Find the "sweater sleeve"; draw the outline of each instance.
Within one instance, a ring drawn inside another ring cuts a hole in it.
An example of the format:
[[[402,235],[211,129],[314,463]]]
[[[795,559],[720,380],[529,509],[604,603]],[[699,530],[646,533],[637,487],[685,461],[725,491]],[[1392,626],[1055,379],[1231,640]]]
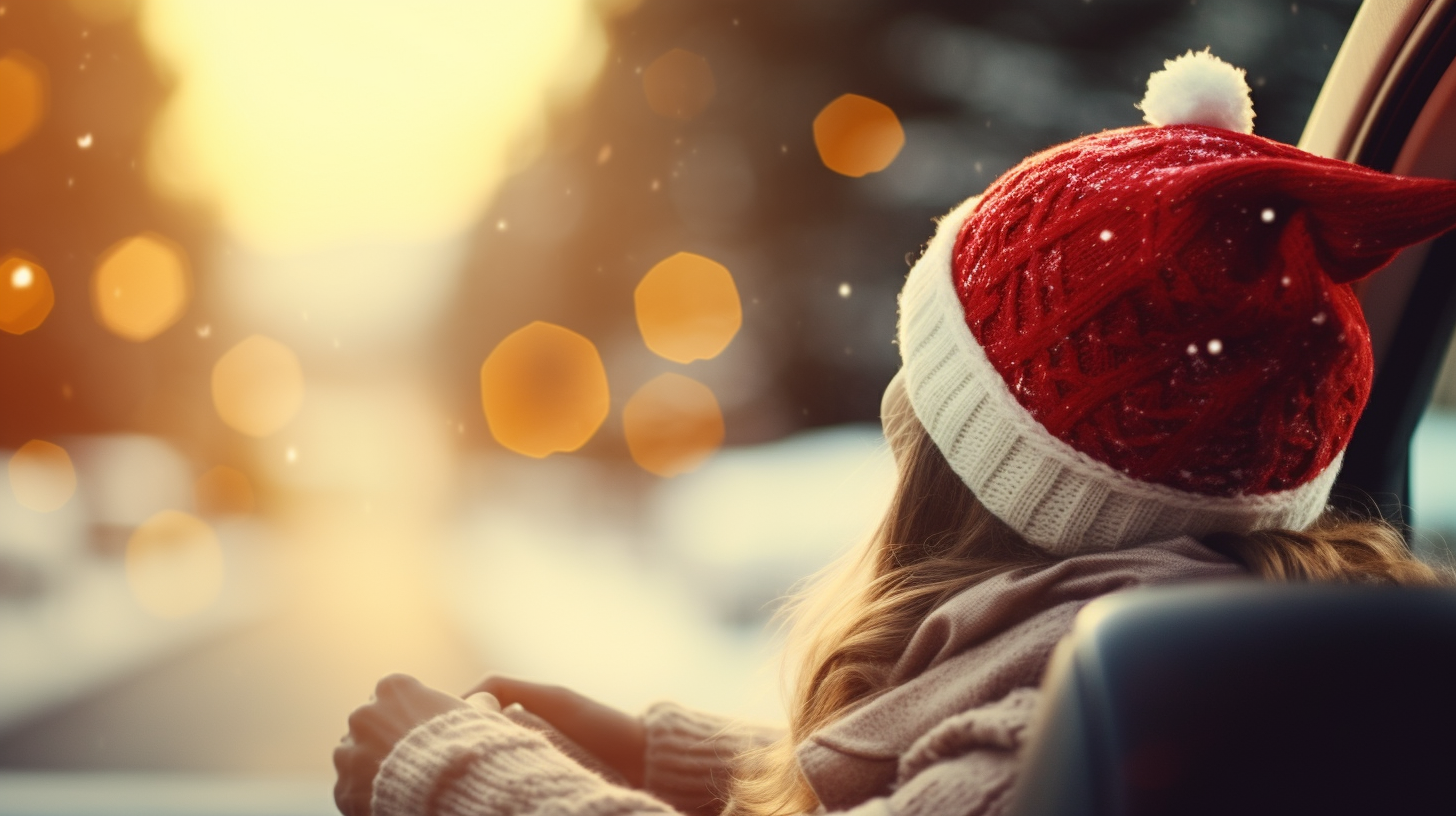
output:
[[[542,735],[514,723],[499,713],[471,708],[454,709],[417,727],[398,743],[384,761],[374,784],[372,816],[532,816],[536,814],[577,814],[581,816],[642,816],[715,811],[722,806],[715,783],[726,782],[729,763],[738,751],[764,744],[778,736],[774,729],[751,727],[670,704],[657,704],[643,717],[648,733],[646,793],[611,784],[566,756]],[[1035,690],[1025,689],[990,707],[947,723],[918,742],[901,762],[901,781],[889,796],[874,798],[844,812],[848,816],[929,816],[943,814],[995,816],[1006,811],[1017,768],[1016,752],[1024,729],[1023,715],[1035,700]],[[971,753],[955,753],[974,744]]]
[[[372,816],[521,816],[568,813],[584,816],[628,816],[632,814],[672,814],[672,808],[648,794],[611,784],[567,757],[540,734],[513,723],[499,713],[461,707],[438,716],[415,728],[401,740],[384,760],[375,781],[371,809]]]
[[[644,789],[686,813],[715,814],[722,809],[724,795],[731,779],[731,763],[736,756],[744,751],[769,744],[783,736],[783,728],[744,723],[733,719],[694,710],[669,702],[661,702],[651,706],[643,717],[646,734]]]

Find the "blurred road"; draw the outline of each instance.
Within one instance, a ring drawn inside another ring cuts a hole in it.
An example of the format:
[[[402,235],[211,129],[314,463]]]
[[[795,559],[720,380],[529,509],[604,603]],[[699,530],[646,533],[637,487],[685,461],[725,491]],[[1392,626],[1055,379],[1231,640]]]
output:
[[[0,735],[0,768],[212,772],[236,774],[332,775],[330,751],[343,732],[348,712],[367,699],[377,678],[392,671],[407,671],[440,688],[464,691],[482,672],[444,612],[431,565],[431,524],[354,501],[311,502],[307,514],[283,515],[266,553],[276,584],[275,609],[266,619],[184,652],[80,702]]]

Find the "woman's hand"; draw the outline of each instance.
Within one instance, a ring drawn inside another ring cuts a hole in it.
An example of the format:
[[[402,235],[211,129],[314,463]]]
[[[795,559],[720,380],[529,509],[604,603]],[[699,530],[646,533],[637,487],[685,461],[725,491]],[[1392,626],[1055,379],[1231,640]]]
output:
[[[344,816],[369,816],[374,782],[382,762],[397,743],[414,728],[440,714],[475,703],[499,710],[499,704],[488,694],[481,694],[469,703],[458,697],[427,687],[414,678],[403,674],[392,674],[381,679],[370,702],[352,712],[348,719],[349,730],[332,756],[339,777],[334,790],[335,802]]]
[[[545,685],[492,675],[485,679],[471,690],[470,694],[485,692],[496,698],[501,705],[521,704],[527,711],[545,720],[569,739],[621,774],[634,787],[640,788],[643,784],[646,742],[645,728],[639,718],[604,705],[563,687]]]

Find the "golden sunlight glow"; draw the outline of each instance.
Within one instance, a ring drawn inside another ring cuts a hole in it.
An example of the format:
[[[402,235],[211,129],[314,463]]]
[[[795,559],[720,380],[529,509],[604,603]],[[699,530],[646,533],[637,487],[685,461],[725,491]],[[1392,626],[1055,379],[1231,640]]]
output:
[[[211,386],[214,405],[221,419],[230,427],[244,434],[259,438],[269,436],[287,424],[297,413],[302,403],[304,390],[304,378],[300,362],[292,350],[276,340],[260,335],[253,335],[240,342],[223,355],[213,367]]]
[[[431,240],[463,231],[474,219],[503,176],[530,151],[525,137],[540,131],[546,100],[577,95],[595,78],[605,55],[605,39],[590,0],[533,0],[529,2],[471,2],[358,3],[351,0],[253,0],[230,3],[153,0],[142,11],[141,28],[151,50],[178,78],[153,140],[148,170],[154,183],[169,194],[215,203],[230,233],[255,246],[288,250],[341,242],[367,235],[390,240]]]
[[[723,416],[716,398],[707,386],[693,379],[672,372],[662,374],[643,385],[626,404],[623,411],[624,430],[630,453],[634,461],[645,470],[662,477],[671,477],[694,470],[722,445],[725,433]]]
[[[688,252],[680,252],[660,262],[650,269],[635,289],[634,300],[637,322],[645,343],[656,354],[679,363],[716,357],[730,343],[742,325],[742,306],[733,278],[727,267],[708,258]]]
[[[53,308],[55,300],[53,287],[49,276],[45,269],[30,259],[13,255],[0,262],[0,330],[13,334],[22,334],[30,331],[42,324]]]
[[[46,105],[46,75],[42,64],[22,52],[12,51],[0,59],[0,153],[6,152],[23,142],[34,130],[44,116]]]
[[[210,515],[243,515],[253,513],[256,508],[255,496],[251,480],[241,470],[220,464],[208,470],[199,477],[195,486],[197,506],[202,513]]]
[[[609,391],[605,369],[597,349],[589,339],[560,326],[538,320],[504,338],[487,357],[481,369],[482,405],[493,437],[506,448],[537,459],[556,452],[572,452],[588,442],[605,419],[609,408]]]
[[[70,5],[74,11],[89,22],[98,25],[108,25],[120,22],[135,14],[141,0],[70,0]]]
[[[77,485],[76,471],[68,454],[61,446],[41,440],[31,440],[20,447],[10,459],[8,466],[10,485],[17,502],[24,507],[39,512],[49,512],[59,509],[74,495]]]
[[[689,120],[704,110],[716,93],[716,83],[710,66],[703,56],[675,47],[654,60],[643,73],[643,87],[650,108],[661,116],[682,120]]]
[[[195,516],[175,510],[164,510],[149,518],[132,533],[125,551],[125,567],[127,582],[136,600],[146,611],[160,618],[181,618],[204,609],[215,601],[221,590],[223,577],[223,558],[219,541],[213,529]]]
[[[186,257],[181,247],[155,233],[143,233],[117,242],[101,256],[92,280],[92,297],[94,309],[101,324],[120,337],[136,342],[149,340],[174,324],[183,314],[190,298],[191,284]]]
[[[826,105],[814,119],[813,130],[815,144],[823,163],[830,169],[845,176],[858,177],[885,169],[892,163],[904,145],[905,135],[897,116],[888,106],[870,98],[854,94],[844,94]]]

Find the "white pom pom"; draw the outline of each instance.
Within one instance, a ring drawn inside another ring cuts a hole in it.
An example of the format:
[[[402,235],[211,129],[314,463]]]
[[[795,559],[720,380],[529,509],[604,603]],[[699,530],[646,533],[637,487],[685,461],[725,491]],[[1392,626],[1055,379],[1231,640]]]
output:
[[[1153,125],[1194,124],[1218,127],[1248,134],[1253,132],[1254,114],[1250,89],[1246,81],[1245,72],[1214,56],[1206,49],[1200,52],[1191,51],[1175,59],[1166,61],[1164,69],[1150,75],[1145,96],[1137,106],[1144,114],[1145,121]]]

